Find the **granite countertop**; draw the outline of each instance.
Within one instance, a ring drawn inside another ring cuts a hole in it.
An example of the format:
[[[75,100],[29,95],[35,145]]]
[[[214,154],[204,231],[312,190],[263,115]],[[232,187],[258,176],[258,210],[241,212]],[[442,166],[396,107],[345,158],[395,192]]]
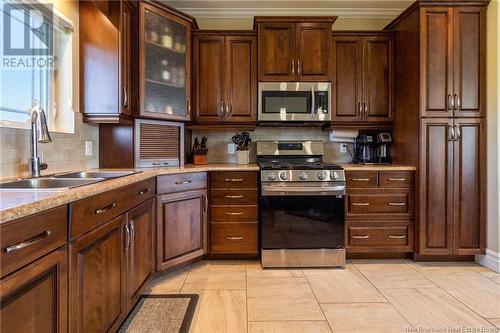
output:
[[[73,202],[121,187],[154,177],[161,175],[185,173],[197,172],[220,171],[259,171],[258,164],[239,165],[235,164],[209,164],[207,165],[187,165],[179,167],[153,168],[136,169],[142,171],[140,173],[87,185],[71,189],[59,190],[45,190],[41,191],[27,190],[16,190],[0,191],[0,223],[20,218],[44,211],[55,207]],[[342,164],[342,167],[347,171],[414,171],[416,168],[412,166],[396,164],[382,164],[364,165]]]
[[[400,164],[369,164],[365,165],[361,164],[341,164],[345,171],[416,171],[416,167],[408,165]]]
[[[57,190],[4,190],[0,191],[0,223],[5,222],[27,216],[62,205],[66,204],[134,183],[160,175],[198,172],[217,171],[258,171],[259,167],[255,164],[242,165],[232,164],[210,164],[206,165],[187,165],[179,167],[153,168],[136,169],[142,172],[128,176],[104,181],[71,189]]]

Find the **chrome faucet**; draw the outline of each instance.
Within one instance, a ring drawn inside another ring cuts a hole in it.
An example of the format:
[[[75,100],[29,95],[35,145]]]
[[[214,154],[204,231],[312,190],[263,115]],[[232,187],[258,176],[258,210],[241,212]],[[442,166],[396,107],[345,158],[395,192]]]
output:
[[[48,167],[46,163],[42,163],[41,159],[38,155],[38,143],[48,143],[52,142],[48,129],[45,113],[43,109],[36,100],[34,104],[30,110],[31,126],[31,147],[30,152],[29,165],[31,173],[31,177],[41,177],[40,171],[44,170]]]

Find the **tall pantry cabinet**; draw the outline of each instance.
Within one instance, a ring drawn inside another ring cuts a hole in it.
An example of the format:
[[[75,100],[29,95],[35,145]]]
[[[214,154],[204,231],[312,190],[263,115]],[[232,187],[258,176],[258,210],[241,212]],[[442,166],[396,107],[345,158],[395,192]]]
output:
[[[483,253],[485,245],[486,143],[486,83],[485,30],[487,1],[452,2],[418,1],[385,28],[394,32],[395,57],[396,61],[394,144],[394,162],[414,164],[418,170],[417,197],[418,201],[416,243],[417,256],[449,256],[472,255]]]

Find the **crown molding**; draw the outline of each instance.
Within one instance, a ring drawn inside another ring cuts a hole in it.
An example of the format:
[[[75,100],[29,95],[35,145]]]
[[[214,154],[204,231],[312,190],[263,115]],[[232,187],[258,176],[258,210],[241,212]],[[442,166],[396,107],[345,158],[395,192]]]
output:
[[[309,8],[222,8],[180,7],[178,9],[196,18],[252,18],[255,16],[337,16],[340,18],[370,18],[391,19],[396,17],[407,8]]]

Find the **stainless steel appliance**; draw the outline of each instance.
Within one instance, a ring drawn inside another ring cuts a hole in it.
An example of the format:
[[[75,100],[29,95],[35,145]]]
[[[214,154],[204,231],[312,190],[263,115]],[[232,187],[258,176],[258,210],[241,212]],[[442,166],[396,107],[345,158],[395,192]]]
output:
[[[384,132],[386,133],[378,133],[376,139],[377,146],[376,151],[376,159],[378,163],[391,163],[391,158],[389,150],[389,144],[392,143],[392,137],[390,133]]]
[[[316,141],[279,142],[262,141],[257,143],[257,160],[260,167],[261,189],[260,203],[262,267],[318,267],[345,266],[344,236],[344,209],[345,177],[343,169],[337,165],[323,162],[323,143]]]
[[[258,120],[261,122],[274,122],[291,121],[302,122],[331,121],[331,82],[259,82],[258,107]]]

